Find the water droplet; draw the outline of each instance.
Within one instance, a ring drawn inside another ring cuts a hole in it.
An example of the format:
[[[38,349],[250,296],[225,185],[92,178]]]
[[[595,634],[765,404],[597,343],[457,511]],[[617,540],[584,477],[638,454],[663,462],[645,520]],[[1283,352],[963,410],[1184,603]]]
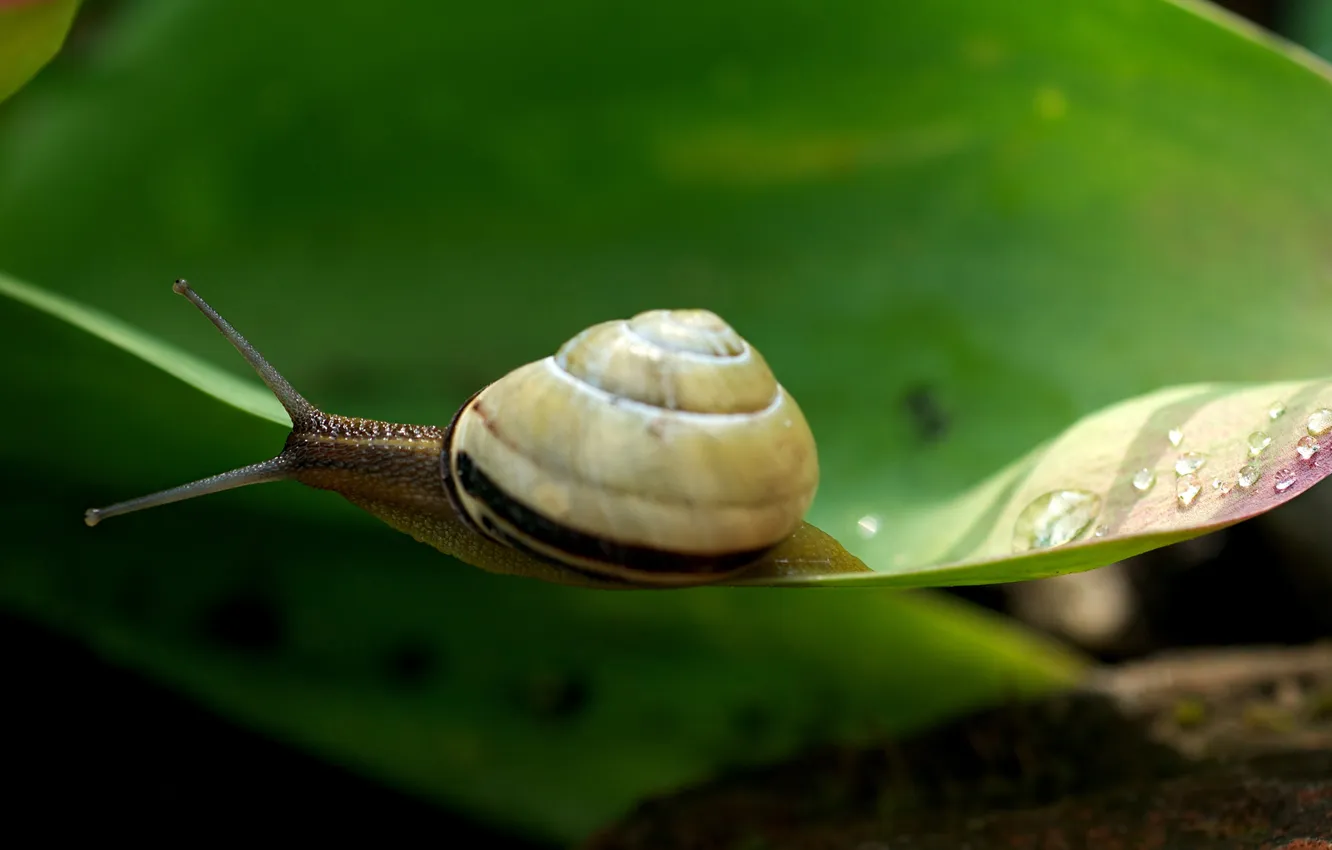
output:
[[[1014,550],[1019,552],[1034,549],[1059,546],[1074,540],[1087,529],[1100,511],[1101,498],[1092,492],[1080,490],[1059,490],[1046,493],[1031,502],[1016,518],[1014,530]]]
[[[1168,431],[1167,436],[1170,443],[1174,448],[1180,446],[1184,438],[1182,431],[1177,428],[1174,428]]]
[[[1132,486],[1137,490],[1144,493],[1153,487],[1157,480],[1156,474],[1150,468],[1141,468],[1134,476],[1132,480]]]
[[[857,532],[863,538],[868,539],[874,537],[879,532],[881,525],[879,517],[872,515],[867,515],[861,517],[857,522]]]
[[[1308,418],[1306,425],[1309,435],[1316,437],[1321,435],[1332,429],[1332,411],[1326,408],[1322,408],[1311,413]]]
[[[1302,459],[1307,460],[1311,459],[1321,448],[1319,442],[1312,437],[1307,435],[1302,437],[1297,441],[1296,448],[1296,452]]]
[[[1274,483],[1274,488],[1277,492],[1281,492],[1287,489],[1295,483],[1297,477],[1291,470],[1283,468],[1276,473],[1276,477]]]
[[[1199,453],[1192,452],[1181,455],[1176,461],[1174,467],[1177,475],[1184,476],[1195,472],[1203,466],[1206,462],[1206,455]]]
[[[1253,486],[1261,477],[1261,468],[1256,464],[1250,463],[1242,467],[1237,474],[1237,483],[1239,487],[1247,489]]]
[[[1104,537],[1108,532],[1107,526],[1103,525],[1097,525],[1093,531],[1093,536],[1099,538]]]
[[[1252,457],[1256,457],[1262,454],[1265,449],[1272,443],[1272,439],[1266,432],[1260,431],[1255,431],[1250,434],[1247,439],[1249,455]]]
[[[1209,483],[1213,490],[1223,497],[1229,495],[1233,488],[1234,484],[1219,477],[1216,477]]]
[[[1182,507],[1187,507],[1192,504],[1202,489],[1196,476],[1191,473],[1186,473],[1177,479],[1177,499]]]
[[[1269,406],[1268,415],[1271,420],[1277,420],[1286,413],[1286,407],[1282,401],[1275,401]]]

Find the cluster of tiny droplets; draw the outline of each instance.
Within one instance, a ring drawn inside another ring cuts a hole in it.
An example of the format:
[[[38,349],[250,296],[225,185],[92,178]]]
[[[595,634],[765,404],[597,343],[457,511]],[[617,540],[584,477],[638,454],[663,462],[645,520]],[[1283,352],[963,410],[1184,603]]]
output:
[[[1246,440],[1246,458],[1232,482],[1218,476],[1211,479],[1210,488],[1220,496],[1229,495],[1236,487],[1248,491],[1263,478],[1262,458],[1274,441],[1271,435],[1260,428],[1250,433]],[[1181,508],[1191,506],[1203,490],[1196,474],[1206,462],[1206,456],[1198,452],[1185,452],[1176,459],[1174,467],[1177,477],[1176,497]],[[1301,460],[1312,463],[1321,448],[1319,439],[1332,430],[1332,409],[1320,408],[1309,415],[1306,421],[1306,433],[1295,443],[1295,453]],[[1299,477],[1295,469],[1284,467],[1273,473],[1273,490],[1281,494],[1296,484]],[[1147,492],[1155,482],[1155,473],[1145,468],[1137,472],[1130,483],[1138,492]],[[1267,411],[1267,419],[1274,422],[1286,414],[1286,405],[1278,401],[1271,404]],[[1184,432],[1179,428],[1172,428],[1167,433],[1167,439],[1172,447],[1178,448],[1184,443]]]
[[[1092,494],[1069,490],[1048,493],[1034,501],[1022,513],[1015,539],[1018,550],[1062,545],[1082,534],[1091,524],[1099,507],[1099,499]],[[1218,475],[1209,481],[1211,491],[1224,497],[1236,489],[1249,490],[1264,476],[1260,460],[1274,442],[1268,431],[1257,429],[1246,438],[1246,458],[1232,482]],[[1198,475],[1208,461],[1207,454],[1196,451],[1186,451],[1177,456],[1173,464],[1176,480],[1175,496],[1180,508],[1188,508],[1196,502],[1205,489]],[[1295,447],[1296,454],[1305,461],[1312,461],[1320,450],[1318,438],[1332,431],[1332,409],[1322,408],[1309,415],[1306,424],[1307,434],[1298,440]],[[1145,467],[1138,469],[1129,481],[1133,489],[1144,495],[1156,485],[1157,475],[1153,469]],[[1277,493],[1285,492],[1298,481],[1298,475],[1291,468],[1282,468],[1274,474],[1273,488]],[[1176,427],[1169,430],[1166,435],[1171,448],[1181,448],[1185,440],[1183,429]],[[1268,420],[1274,422],[1286,414],[1286,406],[1278,401],[1270,405],[1266,413]],[[877,530],[877,522],[867,523],[869,516],[861,521],[861,533],[871,537]],[[1092,532],[1094,538],[1104,537],[1110,531],[1104,524],[1096,524]]]

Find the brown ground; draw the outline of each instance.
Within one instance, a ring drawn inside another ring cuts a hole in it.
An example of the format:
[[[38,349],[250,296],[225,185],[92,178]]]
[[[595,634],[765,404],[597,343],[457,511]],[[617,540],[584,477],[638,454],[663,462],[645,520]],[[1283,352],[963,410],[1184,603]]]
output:
[[[994,850],[1269,848],[1273,850],[1332,850],[1332,645],[1294,649],[1197,652],[1103,670],[1083,690],[1031,704],[986,712],[907,740],[859,750],[815,753],[791,763],[735,775],[671,797],[651,801],[586,844],[586,850]]]

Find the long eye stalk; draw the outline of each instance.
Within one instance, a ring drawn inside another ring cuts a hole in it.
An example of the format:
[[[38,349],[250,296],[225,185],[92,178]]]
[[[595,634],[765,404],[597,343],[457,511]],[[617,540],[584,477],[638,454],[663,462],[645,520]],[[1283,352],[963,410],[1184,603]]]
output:
[[[104,519],[200,496],[249,485],[292,478],[292,466],[284,455],[272,459],[153,494],[129,500],[106,507],[86,510],[84,523],[93,527]],[[318,410],[299,394],[262,355],[183,280],[176,280],[172,290],[190,300],[218,329],[247,360],[285,408],[297,427],[318,414]]]
[[[186,297],[206,316],[250,364],[284,407],[295,424],[315,413],[317,409],[300,395],[284,377],[240,334],[215,310],[196,293],[184,279],[174,282],[173,291]]]

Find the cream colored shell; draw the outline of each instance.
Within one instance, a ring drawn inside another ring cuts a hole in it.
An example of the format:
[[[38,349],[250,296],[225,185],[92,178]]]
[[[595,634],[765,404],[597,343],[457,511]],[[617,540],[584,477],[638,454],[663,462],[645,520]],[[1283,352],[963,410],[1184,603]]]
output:
[[[565,343],[554,356],[521,367],[483,390],[459,414],[453,425],[448,458],[454,475],[464,455],[506,496],[561,527],[620,545],[702,557],[761,550],[781,542],[799,527],[819,484],[814,436],[796,403],[775,379],[765,360],[719,317],[706,310],[659,310],[591,327]],[[521,541],[541,554],[571,560],[503,522],[466,491],[457,493],[462,507],[485,530]],[[577,557],[581,567],[602,559]]]

